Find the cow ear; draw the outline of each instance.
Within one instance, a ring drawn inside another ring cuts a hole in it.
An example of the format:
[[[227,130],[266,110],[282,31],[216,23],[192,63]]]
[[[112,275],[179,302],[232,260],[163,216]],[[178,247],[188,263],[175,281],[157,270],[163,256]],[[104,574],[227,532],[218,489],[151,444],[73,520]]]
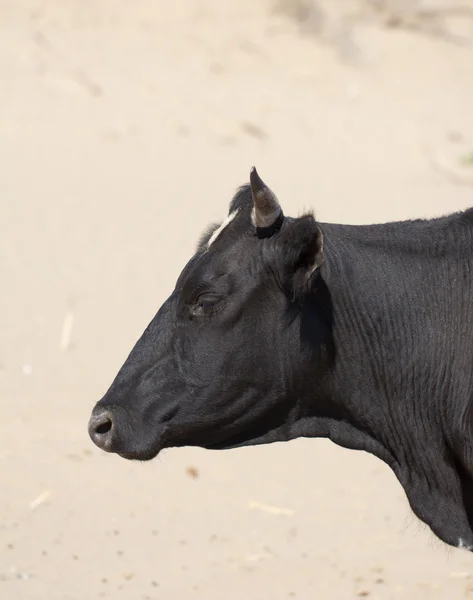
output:
[[[282,274],[284,282],[289,286],[289,290],[294,298],[302,296],[310,290],[314,276],[324,259],[323,234],[312,214],[308,214],[292,221],[287,220],[283,228],[274,240],[277,245],[277,250],[279,266],[279,270]]]

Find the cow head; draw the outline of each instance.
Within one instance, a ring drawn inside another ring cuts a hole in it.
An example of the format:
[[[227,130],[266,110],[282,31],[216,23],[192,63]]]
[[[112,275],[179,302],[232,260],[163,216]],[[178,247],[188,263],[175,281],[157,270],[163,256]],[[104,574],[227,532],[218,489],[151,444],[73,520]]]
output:
[[[242,187],[231,202],[227,219],[220,226],[211,228],[202,238],[195,254],[182,271],[173,292],[160,309],[136,344],[106,394],[94,409],[89,425],[90,438],[102,449],[130,459],[150,460],[164,447],[191,445],[219,449],[287,439],[290,427],[302,418],[306,409],[307,390],[330,358],[330,319],[312,305],[324,296],[322,281],[320,295],[306,293],[317,284],[318,269],[323,261],[323,237],[319,226],[310,214],[294,220],[285,217],[276,197],[253,168],[250,175],[250,185]]]
[[[454,336],[437,335],[435,345],[416,342],[431,331],[422,316],[426,310],[416,312],[419,266],[428,270],[429,278],[422,281],[422,294],[427,298],[428,285],[434,285],[429,315],[445,310],[434,265],[429,256],[435,243],[432,227],[420,259],[418,224],[395,224],[386,229],[321,225],[309,214],[296,219],[285,217],[276,197],[252,169],[249,185],[241,188],[231,202],[226,220],[203,235],[196,252],[180,274],[174,290],[141,336],[104,397],[95,406],[89,424],[89,434],[98,447],[129,459],[150,460],[166,447],[193,445],[215,450],[305,437],[327,437],[341,446],[368,451],[389,464],[403,486],[413,510],[446,543],[473,550],[473,473],[471,467],[470,428],[459,434],[460,419],[448,417],[445,389],[462,390],[455,378],[448,341]],[[402,251],[408,238],[417,252]],[[445,242],[445,224],[438,234],[443,249]]]

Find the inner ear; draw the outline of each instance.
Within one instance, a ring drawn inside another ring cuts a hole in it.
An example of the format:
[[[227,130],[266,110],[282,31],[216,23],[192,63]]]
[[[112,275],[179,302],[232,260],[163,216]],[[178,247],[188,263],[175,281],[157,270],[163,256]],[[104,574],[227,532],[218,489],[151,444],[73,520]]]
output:
[[[287,222],[285,227],[281,230],[277,237],[277,246],[278,260],[280,264],[280,270],[283,274],[284,281],[287,283],[295,297],[305,294],[310,290],[313,276],[324,260],[323,236],[321,228],[316,222],[312,214],[308,214],[291,222]]]

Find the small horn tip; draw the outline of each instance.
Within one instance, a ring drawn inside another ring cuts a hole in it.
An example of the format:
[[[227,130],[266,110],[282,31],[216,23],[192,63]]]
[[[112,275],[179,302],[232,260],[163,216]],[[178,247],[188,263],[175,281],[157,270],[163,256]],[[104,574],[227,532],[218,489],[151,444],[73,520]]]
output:
[[[260,177],[255,166],[252,166],[250,172],[250,181],[252,185],[257,185],[261,186],[264,185],[263,182]]]

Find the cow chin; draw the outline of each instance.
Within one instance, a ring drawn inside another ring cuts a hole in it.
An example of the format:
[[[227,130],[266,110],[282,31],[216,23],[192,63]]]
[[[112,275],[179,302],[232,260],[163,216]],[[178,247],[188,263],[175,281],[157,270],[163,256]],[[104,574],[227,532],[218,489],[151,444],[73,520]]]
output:
[[[170,446],[167,442],[167,437],[163,434],[149,440],[138,447],[134,444],[121,443],[114,449],[114,453],[126,460],[144,462],[149,462],[158,456],[161,451]]]
[[[212,443],[202,442],[189,436],[188,438],[181,435],[177,436],[173,439],[173,435],[168,435],[164,438],[157,440],[155,444],[148,446],[142,449],[120,448],[115,449],[114,452],[123,459],[144,462],[150,461],[157,457],[160,452],[166,448],[195,447],[200,447],[209,450],[228,450],[246,446],[268,443],[274,440],[267,440],[264,435],[250,435],[247,432],[220,438],[218,441]]]
[[[122,459],[133,461],[148,462],[157,457],[159,453],[163,450],[165,446],[164,442],[159,441],[153,442],[145,446],[138,448],[132,446],[134,445],[120,444],[111,451]]]
[[[130,452],[117,452],[117,455],[124,459],[132,461],[147,462],[152,460],[157,457],[157,456],[161,450],[161,448],[157,450],[146,451]]]

